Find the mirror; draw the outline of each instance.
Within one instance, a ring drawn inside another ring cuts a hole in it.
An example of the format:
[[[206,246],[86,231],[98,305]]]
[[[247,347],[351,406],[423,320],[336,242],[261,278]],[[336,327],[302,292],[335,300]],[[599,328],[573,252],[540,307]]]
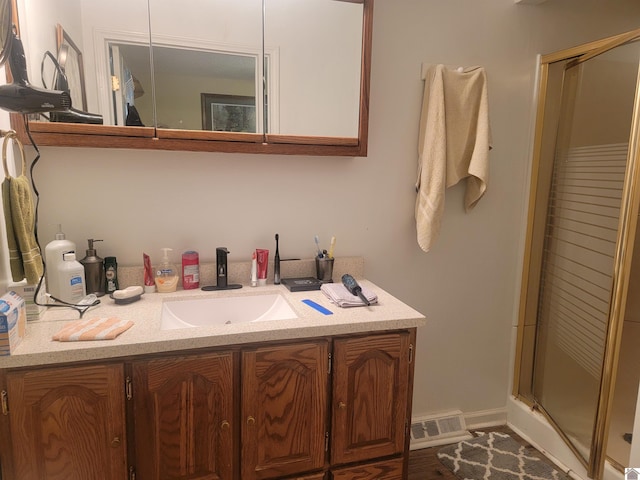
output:
[[[1,0],[0,3],[0,66],[4,63],[9,53],[11,48],[13,13],[12,4],[12,0]]]
[[[275,97],[273,104],[279,107],[269,110],[268,133],[291,135],[317,135],[329,137],[357,137],[361,74],[363,5],[344,1],[310,0],[266,0],[264,18],[265,58],[269,51],[277,51],[277,65],[273,65],[266,81],[279,85],[269,93],[269,98]]]
[[[115,0],[111,2],[94,2],[90,0],[17,0],[20,34],[27,58],[27,69],[31,84],[47,88],[58,88],[59,73],[63,72],[74,109],[86,112],[93,112],[102,116],[104,125],[117,125],[111,121],[110,107],[113,103],[117,87],[113,81],[111,64],[108,50],[113,42],[120,40],[128,45],[139,45],[149,50],[149,14],[147,0]],[[30,117],[31,122],[53,122],[70,123],[70,119],[39,115]],[[151,78],[149,54],[146,59],[146,78]],[[92,123],[79,118],[76,123]]]
[[[66,57],[65,71],[74,108],[100,118],[100,122],[89,121],[84,117],[74,120],[31,116],[28,125],[37,143],[44,145],[66,145],[268,153],[306,153],[324,155],[366,155],[372,10],[372,0],[183,0],[180,5],[181,16],[176,17],[175,5],[162,0],[113,0],[105,3],[88,0],[14,0],[18,5],[21,35],[27,54],[29,76],[35,85],[51,85],[56,70],[43,57],[48,50],[59,60]],[[188,18],[183,12],[198,12]]]
[[[181,0],[181,12],[198,12],[185,17],[183,21],[176,21],[174,4],[165,0],[150,0],[152,49],[155,92],[156,120],[158,128],[185,130],[209,130],[229,132],[262,133],[262,0]]]

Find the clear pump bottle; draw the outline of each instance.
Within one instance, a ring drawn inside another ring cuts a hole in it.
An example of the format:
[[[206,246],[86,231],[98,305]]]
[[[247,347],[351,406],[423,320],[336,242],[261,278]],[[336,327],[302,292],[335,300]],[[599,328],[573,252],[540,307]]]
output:
[[[170,262],[169,253],[173,250],[170,248],[162,248],[163,256],[161,261],[156,270],[155,281],[158,293],[168,293],[176,291],[179,277],[178,269]]]

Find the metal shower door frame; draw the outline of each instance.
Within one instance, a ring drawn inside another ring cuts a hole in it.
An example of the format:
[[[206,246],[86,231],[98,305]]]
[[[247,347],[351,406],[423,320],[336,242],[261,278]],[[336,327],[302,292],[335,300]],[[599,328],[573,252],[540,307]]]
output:
[[[537,329],[537,313],[541,275],[542,252],[552,168],[544,159],[543,135],[545,115],[548,104],[550,65],[564,61],[566,71],[617,47],[640,39],[640,29],[540,57],[537,118],[535,131],[528,220],[522,279],[513,389],[514,396],[532,407],[539,407],[533,392],[533,378],[535,351],[535,335],[531,335],[532,329]],[[626,167],[613,265],[613,281],[604,354],[602,374],[589,459],[586,463],[582,455],[544,409],[539,409],[584,465],[589,476],[597,479],[602,478],[606,456],[606,437],[608,432],[627,294],[640,202],[640,77],[637,80]]]

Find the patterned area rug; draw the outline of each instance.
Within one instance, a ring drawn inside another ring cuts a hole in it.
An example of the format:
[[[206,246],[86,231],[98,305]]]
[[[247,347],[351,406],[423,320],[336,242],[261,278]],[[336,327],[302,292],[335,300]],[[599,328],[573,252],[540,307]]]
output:
[[[462,480],[559,480],[566,477],[563,473],[559,472],[539,458],[534,455],[532,449],[522,445],[507,434],[497,432],[479,433],[479,437],[447,446],[439,450],[437,455],[440,461],[451,470]]]

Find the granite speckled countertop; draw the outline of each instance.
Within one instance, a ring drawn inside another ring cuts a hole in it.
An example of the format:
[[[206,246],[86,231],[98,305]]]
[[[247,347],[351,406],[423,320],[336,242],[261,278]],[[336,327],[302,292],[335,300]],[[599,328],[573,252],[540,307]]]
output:
[[[111,359],[154,353],[262,342],[370,332],[416,327],[426,324],[425,316],[394,297],[373,283],[359,278],[360,284],[378,294],[378,303],[369,307],[342,308],[331,303],[321,291],[291,292],[284,286],[271,284],[261,287],[251,287],[230,277],[230,283],[241,283],[246,285],[242,289],[225,291],[179,290],[174,293],[156,293],[143,295],[139,301],[126,305],[117,305],[108,296],[101,297],[101,304],[85,313],[84,318],[113,316],[132,320],[134,325],[114,340],[67,342],[52,341],[51,337],[69,321],[78,318],[79,314],[68,308],[50,309],[41,321],[28,322],[26,336],[12,355],[0,358],[0,368],[15,368],[92,360]],[[268,294],[280,293],[300,318],[292,320],[275,320],[227,325],[165,330],[160,330],[160,317],[163,302],[168,300]],[[344,271],[354,272],[357,279],[363,270],[360,264],[337,262],[334,268],[334,279]],[[325,315],[303,303],[302,299],[310,299],[332,311],[333,315]],[[308,275],[308,266],[303,265],[301,270],[293,270],[283,278]]]

